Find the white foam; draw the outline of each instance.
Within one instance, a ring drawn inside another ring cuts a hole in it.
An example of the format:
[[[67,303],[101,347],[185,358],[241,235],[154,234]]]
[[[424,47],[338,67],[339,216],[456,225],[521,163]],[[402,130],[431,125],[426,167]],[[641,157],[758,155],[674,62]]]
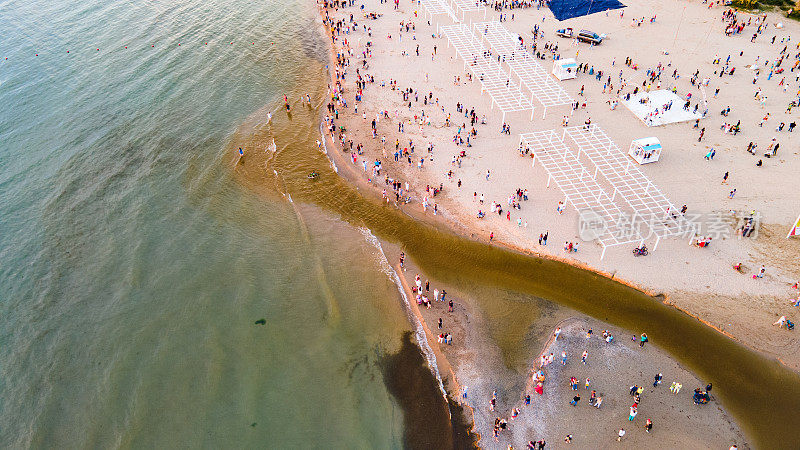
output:
[[[399,276],[389,262],[377,237],[373,234],[369,228],[361,227],[359,229],[366,241],[375,247],[378,251],[378,263],[382,272],[388,276],[395,284],[403,300],[406,312],[411,322],[415,328],[415,337],[427,361],[432,372],[438,380],[439,387],[446,402],[447,400],[447,394],[440,374],[438,368],[436,357],[431,347],[429,346],[426,333],[421,322],[413,313],[411,309],[411,305],[400,280]]]
[[[319,149],[327,156],[332,169],[338,174],[338,168],[330,156],[327,149],[325,133],[324,134],[322,122],[320,124],[320,128],[321,146]]]

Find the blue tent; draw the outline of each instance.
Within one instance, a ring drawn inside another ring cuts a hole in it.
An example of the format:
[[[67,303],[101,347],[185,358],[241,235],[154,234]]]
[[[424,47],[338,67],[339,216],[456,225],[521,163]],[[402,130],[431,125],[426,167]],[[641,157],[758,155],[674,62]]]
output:
[[[622,8],[626,6],[617,0],[551,0],[549,6],[557,20],[561,21],[575,17],[578,17],[608,10]]]

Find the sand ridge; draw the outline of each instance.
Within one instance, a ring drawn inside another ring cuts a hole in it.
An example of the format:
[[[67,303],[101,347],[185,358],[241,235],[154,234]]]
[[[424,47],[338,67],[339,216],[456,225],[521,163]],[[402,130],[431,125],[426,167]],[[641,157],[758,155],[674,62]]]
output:
[[[427,197],[429,217],[436,205],[438,216],[484,239],[493,233],[495,239],[515,248],[576,262],[654,293],[665,293],[667,301],[751,346],[774,355],[796,370],[800,365],[800,356],[786,350],[797,345],[794,336],[770,326],[779,315],[792,315],[788,299],[798,293],[789,288],[798,275],[791,264],[799,254],[797,241],[781,239],[780,232],[800,209],[800,199],[793,193],[792,176],[798,170],[797,143],[786,129],[775,131],[777,124],[795,121],[796,113],[785,113],[786,105],[797,88],[796,73],[788,70],[769,79],[764,68],[755,86],[750,65],[776,59],[784,45],[792,47],[797,39],[781,43],[781,39],[797,35],[798,24],[768,14],[766,30],[751,44],[752,25],[739,35],[725,36],[721,8],[681,1],[671,5],[645,1],[625,8],[623,19],[615,12],[556,22],[548,10],[531,8],[503,12],[516,15],[502,24],[529,41],[534,23],[545,33],[537,42],[538,49],[558,45],[556,53],[616,77],[620,70],[629,87],[643,81],[648,67],[664,66],[663,87],[675,87],[680,95],[706,96],[709,113],[700,125],[707,129],[700,143],[692,122],[649,128],[622,106],[611,111],[606,101],[613,98],[594,77],[584,74],[563,83],[567,91],[585,105],[571,115],[569,106],[550,108],[544,120],[539,110],[532,122],[528,112],[506,114],[511,135],[500,134],[500,113],[464,70],[463,63],[436,30],[438,16],[428,25],[421,5],[401,1],[396,11],[392,3],[364,2],[364,12],[383,14],[375,19],[357,18],[358,30],[338,37],[339,46],[346,38],[352,61],[342,86],[347,106],[337,106],[338,123],[346,126],[345,143],[363,144],[363,152],[350,167],[395,201],[384,176],[409,184],[411,201],[402,208],[423,214],[421,203]],[[644,258],[633,258],[628,247],[611,248],[601,262],[599,245],[581,242],[579,253],[564,253],[563,242],[579,242],[576,212],[569,208],[561,215],[554,210],[562,195],[555,187],[545,188],[546,176],[518,154],[518,132],[552,129],[560,132],[563,116],[570,116],[570,126],[589,119],[601,125],[622,149],[634,138],[655,135],[665,147],[661,161],[642,168],[676,205],[686,204],[689,212],[705,215],[757,210],[767,225],[757,239],[736,238],[734,222],[725,237],[716,238],[708,249],[690,246],[686,237],[662,240],[657,251]],[[592,47],[555,37],[553,31],[564,26],[587,28],[609,35],[603,45]],[[488,122],[476,125],[470,148],[452,144],[460,124],[472,125],[455,109],[458,102]],[[529,198],[509,217],[489,214],[481,221],[474,216],[478,209],[488,212],[492,201],[507,208],[507,199],[518,188],[529,190]],[[759,143],[759,156],[774,136],[782,145],[777,157],[763,158],[764,167],[754,165],[758,158],[743,151],[749,141]],[[362,102],[355,102],[355,68],[369,77]],[[725,60],[730,53],[735,75],[719,78],[716,57]],[[735,136],[719,129],[721,123],[741,121],[742,132]],[[702,91],[689,81],[695,71],[711,81]],[[406,157],[393,158],[394,150],[412,147],[411,164]],[[749,276],[763,263],[768,275],[756,281]],[[763,105],[751,97],[759,87],[767,99]],[[374,159],[382,163],[380,177],[370,173]],[[632,27],[631,20],[656,16],[656,20]],[[548,246],[538,245],[538,234],[549,232]],[[452,157],[463,149],[467,154],[458,166]],[[744,275],[731,269],[739,261],[748,269]],[[717,151],[713,161],[702,158],[712,146]],[[639,66],[637,71],[623,64],[628,56]],[[765,110],[772,114],[764,126],[758,127]],[[754,321],[752,308],[738,308],[743,300],[756,309]],[[729,116],[718,115],[727,105],[732,107]],[[352,7],[337,16],[349,20]],[[721,185],[722,173],[730,172],[728,183]],[[376,138],[372,138],[371,120],[376,119]],[[443,189],[435,197],[430,190],[441,185]],[[727,197],[732,188],[738,188],[734,200]],[[489,10],[489,19],[496,20],[499,14]],[[368,50],[367,66],[360,61]],[[675,69],[680,77],[669,77]]]

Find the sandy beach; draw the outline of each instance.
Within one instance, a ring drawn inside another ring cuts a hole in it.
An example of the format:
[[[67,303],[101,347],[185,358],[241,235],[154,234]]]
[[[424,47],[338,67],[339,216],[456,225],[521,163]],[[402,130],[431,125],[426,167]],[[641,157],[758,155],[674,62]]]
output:
[[[797,370],[800,360],[790,349],[794,337],[771,326],[775,320],[794,311],[788,300],[798,295],[792,287],[800,275],[794,261],[798,254],[797,241],[784,239],[800,205],[792,187],[798,149],[786,127],[778,133],[774,127],[796,120],[784,110],[797,89],[795,80],[787,92],[763,75],[753,88],[751,63],[776,57],[781,48],[797,42],[779,42],[797,30],[799,24],[767,15],[767,28],[753,44],[746,33],[727,37],[719,8],[677,1],[675,9],[651,2],[625,8],[625,18],[616,13],[591,15],[592,28],[610,35],[600,46],[591,47],[553,36],[554,28],[589,26],[586,17],[557,23],[548,9],[514,9],[515,17],[502,25],[530,40],[531,25],[538,24],[546,35],[537,42],[558,44],[560,54],[605,71],[621,72],[632,83],[645,77],[641,72],[660,63],[682,76],[662,83],[676,88],[679,94],[703,95],[689,80],[696,69],[712,80],[705,89],[709,113],[700,123],[707,131],[700,143],[692,121],[650,128],[622,106],[609,111],[602,83],[587,75],[563,82],[566,90],[585,105],[570,115],[570,124],[579,124],[592,117],[624,150],[632,138],[657,136],[665,148],[660,161],[643,169],[675,205],[683,205],[703,218],[735,212],[757,211],[762,219],[757,238],[736,237],[736,220],[730,222],[708,248],[693,247],[685,237],[666,238],[646,258],[632,258],[629,246],[612,247],[601,262],[599,244],[579,241],[577,212],[567,206],[562,215],[555,210],[563,195],[554,187],[546,188],[547,176],[519,155],[517,133],[561,128],[562,117],[570,114],[570,107],[551,107],[545,120],[538,111],[531,122],[529,111],[505,115],[512,133],[500,134],[501,116],[486,94],[481,95],[478,80],[469,81],[461,60],[436,31],[435,20],[427,25],[421,5],[402,3],[397,11],[387,4],[365,2],[365,11],[390,15],[358,24],[370,28],[372,36],[357,31],[345,37],[356,60],[370,42],[367,72],[375,81],[365,84],[363,101],[354,102],[355,88],[344,82],[347,107],[336,108],[340,124],[346,124],[345,142],[362,148],[354,166],[379,189],[393,195],[385,177],[408,184],[410,201],[401,207],[422,211],[422,201],[428,197],[427,215],[432,215],[435,203],[438,215],[485,240],[492,233],[495,241],[545,256],[567,260],[615,277],[654,294],[664,293],[667,301],[755,348],[773,355]],[[452,140],[461,119],[446,127],[447,116],[455,117],[458,102],[487,118],[468,148],[455,147]],[[518,189],[528,190],[528,200],[510,214],[476,219],[477,210],[488,211],[492,202],[507,208],[507,199]],[[782,144],[779,154],[757,168],[756,157],[745,152],[748,141],[759,143],[758,155],[774,137]],[[729,55],[739,71],[716,82],[713,60]],[[416,149],[410,165],[406,160],[393,161],[395,147],[408,149],[410,140]],[[741,120],[743,131],[736,136],[720,131],[720,123]],[[361,164],[380,160],[381,176],[373,177]],[[657,21],[631,27],[630,17],[655,17]],[[767,93],[765,106],[751,98],[755,88]],[[564,252],[564,242],[580,242],[580,252]],[[411,23],[417,29],[397,34],[399,22]],[[413,120],[424,112],[431,125],[418,126]],[[460,150],[467,150],[459,168],[451,162]],[[539,233],[549,233],[548,246],[537,244]],[[752,278],[762,263],[767,273],[763,279]],[[627,56],[637,62],[638,71],[623,65]],[[771,113],[768,126],[758,126],[765,111]],[[422,105],[425,92],[433,94],[432,106]],[[718,152],[713,160],[703,159],[712,146]],[[376,138],[371,137],[371,122],[377,113]],[[425,188],[441,186],[443,191],[435,197]],[[404,102],[402,90],[410,88],[414,92]],[[732,110],[726,118],[718,113],[729,105]],[[780,76],[792,81],[796,72],[786,72]],[[726,184],[720,184],[725,171],[730,174]],[[738,187],[736,196],[730,200],[728,193]],[[742,262],[742,274],[732,267]],[[665,45],[664,36],[672,37],[671,45]],[[498,12],[487,13],[495,21]]]
[[[415,276],[421,275],[421,293],[431,301],[431,308],[412,302],[412,309],[425,325],[429,344],[436,354],[439,369],[452,396],[467,407],[468,419],[473,420],[483,448],[526,448],[528,441],[545,440],[551,447],[562,448],[564,436],[573,435],[572,446],[581,449],[614,444],[619,428],[625,428],[625,446],[685,448],[723,448],[735,443],[741,448],[749,448],[746,438],[729,414],[716,402],[704,405],[693,405],[690,395],[695,388],[704,388],[708,382],[699,379],[662,351],[651,345],[639,346],[639,335],[634,342],[629,335],[603,322],[567,311],[542,311],[533,330],[513,345],[532,353],[519,368],[514,356],[503,355],[491,327],[482,317],[474,291],[459,289],[426,278],[413,263],[407,261],[404,268],[396,267],[409,297],[414,298]],[[628,422],[628,411],[634,401],[629,392],[632,385],[643,387],[636,420]],[[541,369],[545,376],[542,395],[536,393],[533,375]],[[508,423],[496,439],[492,436],[494,424],[499,417]],[[603,399],[599,408],[592,407],[589,402],[593,390]],[[555,355],[555,362],[540,366],[540,356]],[[454,337],[449,344],[438,339],[439,334],[449,334]],[[573,391],[569,383],[572,376],[579,380],[578,391]],[[684,387],[676,394],[669,390],[674,381]],[[582,398],[573,408],[569,403],[577,392]],[[447,292],[444,301],[431,300],[443,290]],[[643,427],[648,418],[654,425],[649,434]],[[660,373],[663,380],[654,388],[654,376]],[[602,336],[606,330],[614,337],[608,343]],[[567,353],[567,364],[561,365],[562,351]],[[494,409],[490,404],[494,391],[497,395]],[[558,341],[554,340],[553,331],[560,328]],[[586,365],[581,362],[583,351],[587,352]],[[588,377],[590,381],[588,390],[584,384]],[[437,327],[442,318],[442,328]]]
[[[618,10],[558,22],[546,7],[466,13],[461,24],[503,20],[502,25],[542,56],[541,65],[549,71],[554,57],[571,58],[590,70],[560,84],[579,104],[548,107],[547,116],[534,100],[535,110],[502,113],[444,36],[441,27],[455,23],[448,15],[428,15],[424,6],[414,2],[363,1],[363,7],[329,8],[329,37],[334,35],[329,107],[323,113],[328,131],[325,144],[341,175],[412,216],[424,216],[470,237],[593,270],[649,293],[735,339],[800,371],[796,335],[772,324],[782,316],[797,317],[790,299],[799,296],[795,284],[800,277],[798,240],[784,238],[800,209],[794,187],[798,165],[798,141],[788,129],[798,116],[788,104],[798,96],[797,45],[799,24],[768,12],[764,19],[739,11],[737,20],[748,24],[740,34],[726,35],[725,7],[681,1],[668,4],[646,1]],[[625,152],[633,139],[655,136],[665,148],[658,162],[640,168],[682,213],[701,225],[697,233],[661,239],[645,258],[631,255],[632,244],[609,248],[601,260],[602,246],[579,238],[579,213],[568,205],[560,207],[565,195],[548,181],[545,171],[520,152],[520,133],[554,130],[559,136],[567,123],[571,127],[589,122],[599,126]],[[589,448],[606,438],[583,429],[571,430],[570,421],[601,420],[610,444],[623,420],[621,407],[599,417],[566,413],[561,401],[569,407],[561,371],[553,370],[557,388],[525,422],[524,433],[510,433],[495,443],[490,436],[492,418],[478,402],[474,419],[483,445],[524,447],[529,435],[546,431],[550,439],[572,432],[574,445]],[[691,405],[664,394],[668,385],[655,392],[646,412],[656,424],[669,420],[671,429],[698,433],[661,434],[657,444],[683,447],[703,442],[708,446],[747,445],[731,418],[717,405],[698,416]],[[629,337],[611,346],[595,346],[604,361],[631,360],[630,364],[611,364],[591,376],[604,380],[616,406],[625,403],[628,384],[647,383],[654,370],[671,370],[669,377],[684,380],[685,390],[705,385],[654,348],[646,355],[633,353]],[[634,89],[673,89],[682,100],[690,93],[703,119],[651,127],[622,105],[611,107]],[[482,382],[474,391],[480,402],[488,401],[491,389],[487,373],[466,362],[485,357],[470,344],[444,355],[456,378]],[[591,46],[555,36],[556,28],[590,29],[606,36],[601,46]],[[586,318],[564,317],[570,353],[585,328],[603,329],[603,324]],[[751,213],[758,221],[756,236],[740,237],[741,217]],[[624,438],[635,445],[647,445],[642,421]],[[519,397],[521,391],[503,393],[506,416]],[[420,314],[435,336],[436,319]],[[692,245],[703,237],[714,237],[708,247]],[[489,339],[474,326],[469,339]],[[659,70],[660,77],[647,82],[649,70]],[[569,243],[578,243],[580,251],[566,252]],[[464,322],[480,320],[465,312]],[[764,277],[754,277],[763,264]],[[748,143],[758,144],[751,155]],[[534,25],[541,34],[533,40]],[[540,355],[531,355],[531,366]]]

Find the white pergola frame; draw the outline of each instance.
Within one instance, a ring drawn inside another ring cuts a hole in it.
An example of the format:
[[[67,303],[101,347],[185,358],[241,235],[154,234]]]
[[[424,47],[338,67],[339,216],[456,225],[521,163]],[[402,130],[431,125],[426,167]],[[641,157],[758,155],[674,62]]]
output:
[[[491,21],[474,23],[476,33],[488,44],[490,48],[499,54],[510,70],[531,93],[543,107],[543,118],[546,117],[547,108],[551,106],[570,105],[575,101],[550,75],[541,65],[519,42],[517,37],[498,22]]]
[[[472,12],[479,11],[483,10],[484,14],[484,19],[486,18],[487,10],[486,6],[482,4],[477,0],[450,0],[450,2],[456,12],[461,11],[461,21],[463,22],[465,19],[465,14],[468,12]]]
[[[676,208],[674,204],[660,190],[628,157],[598,125],[594,124],[587,126],[565,127],[562,138],[569,136],[578,148],[578,158],[583,153],[595,167],[593,179],[600,173],[614,190],[612,201],[619,194],[632,209],[638,217],[648,219],[647,225],[656,237],[655,251],[661,238],[667,236],[682,235],[695,228]]]
[[[481,93],[487,91],[492,99],[492,109],[496,104],[502,112],[502,119],[504,123],[506,112],[523,111],[531,110],[531,120],[533,117],[535,108],[531,99],[523,92],[522,85],[514,82],[509,74],[504,71],[501,66],[492,56],[488,50],[475,38],[474,34],[467,25],[463,24],[447,25],[441,28],[448,41],[448,48],[451,44],[457,53],[464,61],[464,70],[468,68],[480,82],[482,87]]]
[[[420,2],[423,6],[427,14],[432,18],[436,15],[440,15],[445,14],[449,16],[454,22],[459,23],[458,19],[455,13],[451,7],[443,0],[420,0]],[[437,32],[439,27],[437,23]]]
[[[596,238],[603,248],[601,255],[601,261],[607,248],[637,242],[642,242],[643,238],[636,227],[623,227],[622,220],[625,216],[614,201],[567,146],[554,129],[520,134],[520,145],[526,147],[533,155],[532,168],[538,160],[548,176],[547,188],[553,180],[565,196],[565,203],[572,206],[578,211],[591,210],[603,219],[605,226],[604,232]]]

